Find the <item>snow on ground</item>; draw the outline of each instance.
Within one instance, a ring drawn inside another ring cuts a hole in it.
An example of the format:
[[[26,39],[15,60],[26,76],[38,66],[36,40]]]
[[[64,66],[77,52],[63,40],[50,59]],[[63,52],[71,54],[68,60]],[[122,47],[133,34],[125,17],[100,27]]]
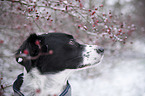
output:
[[[79,71],[72,74],[69,80],[70,83],[72,87],[72,96],[145,96],[145,50],[144,52],[145,46],[145,42],[136,41],[131,47],[131,48],[124,49],[121,54],[119,53],[115,54],[105,55],[103,60],[101,64],[93,68],[86,70]],[[17,75],[21,73],[23,68],[15,62],[14,58],[9,59],[2,59],[4,60],[0,62],[0,70],[2,70],[3,74],[3,85],[7,84],[8,85],[12,84],[15,79],[16,79]],[[10,87],[5,90],[5,96],[9,96],[11,95],[13,91],[11,87]],[[125,47],[130,47],[130,45],[129,45]],[[7,63],[12,62],[9,64]],[[4,61],[8,61],[6,62],[4,62]]]

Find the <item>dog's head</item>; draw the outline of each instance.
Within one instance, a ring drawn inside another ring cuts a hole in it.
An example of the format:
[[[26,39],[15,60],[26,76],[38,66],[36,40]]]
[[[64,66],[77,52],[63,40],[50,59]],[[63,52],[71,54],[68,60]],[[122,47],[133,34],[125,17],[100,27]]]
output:
[[[40,35],[32,34],[27,38],[18,50],[16,54],[16,61],[20,64],[24,66],[26,68],[27,72],[31,71],[31,69],[36,68],[42,73],[53,72],[58,72],[67,69],[73,69],[84,68],[84,67],[93,65],[99,63],[102,57],[104,50],[105,49],[100,48],[96,45],[82,45],[75,41],[75,40],[71,35],[60,33],[51,33],[47,34],[44,34]],[[23,52],[26,51],[27,49],[27,52]]]

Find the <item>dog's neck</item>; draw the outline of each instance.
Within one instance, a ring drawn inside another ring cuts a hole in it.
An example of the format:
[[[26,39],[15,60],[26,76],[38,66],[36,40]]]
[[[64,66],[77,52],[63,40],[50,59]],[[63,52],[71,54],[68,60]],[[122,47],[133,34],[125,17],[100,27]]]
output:
[[[61,94],[66,87],[68,78],[71,72],[72,74],[73,70],[65,70],[61,72],[57,73],[49,74],[43,74],[45,75],[39,74],[41,73],[37,70],[39,69],[34,68],[28,73],[24,72],[24,81],[22,87],[22,93],[23,91],[26,96],[28,95],[30,96],[32,93],[37,95],[40,96],[50,96],[48,95],[52,96]],[[28,91],[33,90],[33,92],[30,92]],[[25,93],[26,91],[26,95]]]

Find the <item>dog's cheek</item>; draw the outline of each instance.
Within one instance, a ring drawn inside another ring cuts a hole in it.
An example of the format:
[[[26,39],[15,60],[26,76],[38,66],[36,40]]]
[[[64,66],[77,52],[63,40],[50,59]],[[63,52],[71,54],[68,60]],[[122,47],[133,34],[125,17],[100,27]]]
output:
[[[81,57],[79,57],[68,61],[66,64],[66,68],[70,69],[74,69],[78,68],[83,61],[83,58]]]

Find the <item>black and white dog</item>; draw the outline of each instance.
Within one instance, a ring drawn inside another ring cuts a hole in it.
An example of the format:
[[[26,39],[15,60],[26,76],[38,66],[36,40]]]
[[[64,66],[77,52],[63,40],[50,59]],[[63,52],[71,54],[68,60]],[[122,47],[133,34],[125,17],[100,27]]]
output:
[[[69,84],[67,80],[70,74],[76,70],[80,69],[87,68],[90,66],[98,64],[101,60],[103,56],[104,50],[104,49],[99,47],[96,45],[82,45],[75,41],[75,40],[72,35],[70,35],[62,33],[47,33],[49,34],[44,34],[40,35],[32,34],[27,38],[18,50],[16,54],[16,61],[20,64],[24,66],[25,68],[23,79],[23,83],[22,81],[21,84],[16,84],[12,87],[14,87],[14,91],[18,93],[19,93],[23,94],[19,96],[71,96],[69,95],[65,95],[68,93],[63,91],[69,91],[65,88],[67,88]],[[18,76],[21,78],[23,77]],[[17,83],[19,82],[14,82]],[[21,92],[18,91],[20,90]]]

